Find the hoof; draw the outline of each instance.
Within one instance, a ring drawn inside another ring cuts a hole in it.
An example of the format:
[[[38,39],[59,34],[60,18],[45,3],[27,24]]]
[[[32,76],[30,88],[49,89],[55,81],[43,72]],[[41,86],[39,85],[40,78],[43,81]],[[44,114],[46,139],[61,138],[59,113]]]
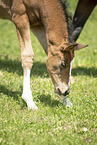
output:
[[[34,100],[31,100],[27,101],[28,110],[33,109],[37,110],[38,108],[33,101]]]
[[[32,109],[36,109],[37,111],[38,108],[35,104],[31,96],[30,100],[29,98],[28,100],[25,96],[24,98],[24,95],[22,95],[22,99],[27,103],[28,110]]]

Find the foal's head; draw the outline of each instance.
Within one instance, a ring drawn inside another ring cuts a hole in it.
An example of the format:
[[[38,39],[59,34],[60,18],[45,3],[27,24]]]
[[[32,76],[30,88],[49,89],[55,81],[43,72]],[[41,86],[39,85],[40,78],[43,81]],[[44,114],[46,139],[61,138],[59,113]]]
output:
[[[74,50],[75,50],[79,49],[86,46],[82,45],[79,45],[75,43],[74,44],[68,43],[62,43],[59,48],[55,51],[56,50],[50,50],[46,64],[47,66],[48,71],[53,83],[55,88],[55,92],[59,95],[65,96],[69,94],[70,80],[70,75],[71,63],[74,57]]]

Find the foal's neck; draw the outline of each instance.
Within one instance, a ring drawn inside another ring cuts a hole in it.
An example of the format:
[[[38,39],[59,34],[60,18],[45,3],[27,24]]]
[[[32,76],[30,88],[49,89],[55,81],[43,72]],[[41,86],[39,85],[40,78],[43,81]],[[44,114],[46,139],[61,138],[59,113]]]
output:
[[[60,2],[60,0],[43,0],[42,11],[42,21],[46,31],[48,46],[55,45],[53,46],[58,46],[64,41],[68,42],[66,41],[68,41],[68,36],[67,25],[66,18],[64,14],[64,12],[62,8],[62,6]]]

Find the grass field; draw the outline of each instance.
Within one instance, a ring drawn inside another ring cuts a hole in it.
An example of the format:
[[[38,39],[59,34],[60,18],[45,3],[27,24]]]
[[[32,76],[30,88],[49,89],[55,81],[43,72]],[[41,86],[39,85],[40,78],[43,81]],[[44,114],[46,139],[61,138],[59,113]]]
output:
[[[75,53],[75,60],[72,71],[72,75],[75,81],[71,86],[71,91],[69,96],[70,100],[73,104],[73,106],[69,108],[65,108],[57,97],[54,92],[54,88],[48,74],[45,62],[47,57],[44,52],[37,40],[33,34],[31,34],[32,45],[34,50],[35,56],[34,64],[31,75],[31,88],[33,93],[33,97],[35,102],[38,107],[38,111],[32,110],[28,111],[26,104],[23,101],[21,97],[22,93],[23,75],[21,64],[20,48],[17,36],[16,31],[13,24],[7,21],[0,20],[0,145],[79,145],[97,145],[97,7],[96,7],[87,23],[84,28],[78,41],[80,43],[85,44],[89,44],[89,47],[86,48]],[[73,1],[69,0],[71,4],[71,10],[73,14],[76,4],[77,0]]]

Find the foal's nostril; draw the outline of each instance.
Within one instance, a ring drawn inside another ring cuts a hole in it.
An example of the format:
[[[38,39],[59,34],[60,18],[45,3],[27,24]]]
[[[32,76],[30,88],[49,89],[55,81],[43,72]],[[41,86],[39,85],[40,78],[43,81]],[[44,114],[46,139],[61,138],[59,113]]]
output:
[[[69,95],[70,90],[69,89],[64,92],[65,93],[61,92],[62,91],[58,88],[55,89],[56,93],[58,93],[60,95],[64,95],[65,96]]]
[[[58,92],[60,96],[61,94],[61,92],[59,88],[58,87]]]
[[[69,94],[70,92],[69,88],[66,92],[65,90],[64,96],[70,95]]]

